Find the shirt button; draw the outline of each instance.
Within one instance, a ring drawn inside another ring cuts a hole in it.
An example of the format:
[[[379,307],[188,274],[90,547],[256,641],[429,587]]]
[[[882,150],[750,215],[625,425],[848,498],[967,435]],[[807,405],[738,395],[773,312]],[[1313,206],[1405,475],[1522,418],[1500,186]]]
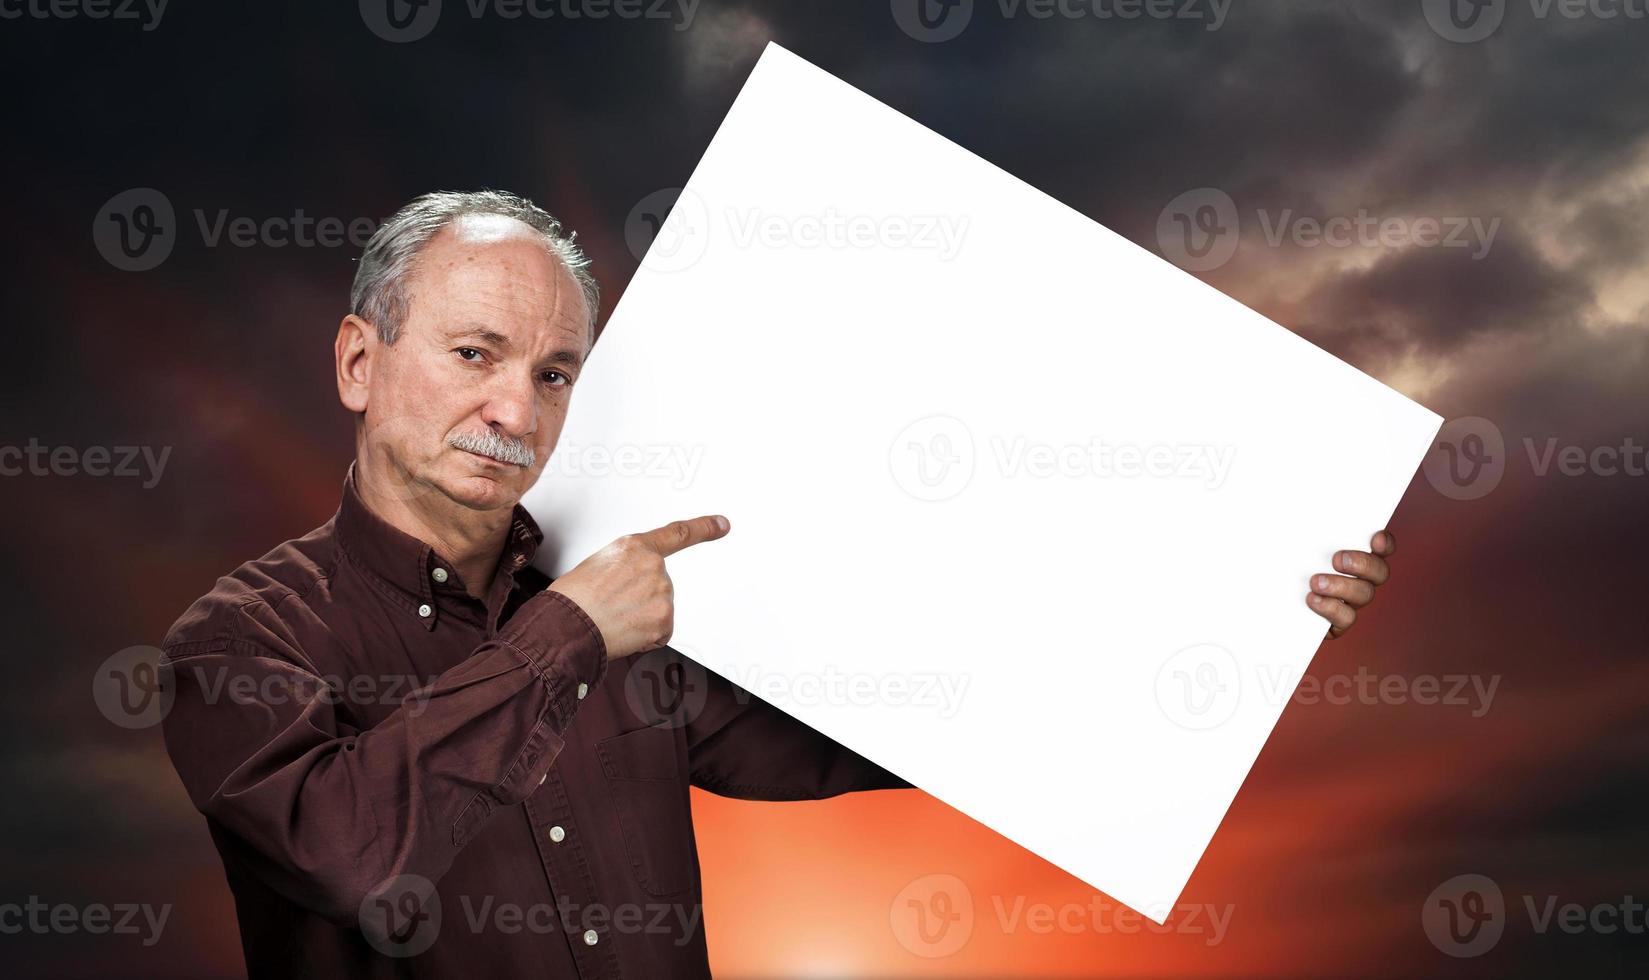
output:
[[[586,945],[593,946],[597,944],[599,937],[595,930],[591,929],[584,932],[583,939]]]
[[[564,829],[559,824],[550,828],[549,832],[549,836],[552,842],[559,843],[563,841],[566,835]]]
[[[448,572],[443,568],[437,567],[432,570],[431,575],[433,579],[436,583],[445,583],[448,579]]]
[[[418,615],[422,618],[429,618],[432,614],[432,607],[427,604],[421,604],[418,608]]]
[[[543,786],[547,780],[547,773],[542,776],[538,785]]]
[[[582,700],[587,696],[589,688],[587,683],[582,682],[578,685],[576,693],[577,699]]]

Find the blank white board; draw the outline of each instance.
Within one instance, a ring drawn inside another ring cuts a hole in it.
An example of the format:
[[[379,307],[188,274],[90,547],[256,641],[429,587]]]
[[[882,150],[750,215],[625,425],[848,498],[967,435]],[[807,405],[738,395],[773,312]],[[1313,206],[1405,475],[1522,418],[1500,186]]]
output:
[[[677,604],[674,647],[1151,919],[1165,921],[1327,628],[1304,604],[1309,576],[1386,524],[1442,420],[1438,416],[1198,280],[776,45],[769,45],[670,213],[576,384],[570,415],[546,474],[525,502],[547,531],[549,570],[558,574],[618,536],[704,513],[728,514],[731,534],[670,559]]]

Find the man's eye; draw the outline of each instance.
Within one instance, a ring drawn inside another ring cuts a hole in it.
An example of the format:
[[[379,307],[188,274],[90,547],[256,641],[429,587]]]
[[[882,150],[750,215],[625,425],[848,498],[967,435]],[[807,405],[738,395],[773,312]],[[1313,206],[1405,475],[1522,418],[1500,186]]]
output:
[[[481,357],[481,353],[478,349],[470,347],[461,347],[456,349],[456,353],[463,359],[467,361],[473,361],[477,360]]]
[[[546,371],[541,376],[546,383],[556,386],[563,386],[571,382],[565,375],[557,371]]]

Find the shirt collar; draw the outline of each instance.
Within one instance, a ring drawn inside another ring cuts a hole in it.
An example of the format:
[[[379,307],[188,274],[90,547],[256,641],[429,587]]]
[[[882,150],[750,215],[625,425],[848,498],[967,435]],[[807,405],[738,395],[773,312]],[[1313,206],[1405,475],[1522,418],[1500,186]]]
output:
[[[355,467],[353,460],[345,477],[341,501],[334,523],[338,544],[357,565],[394,591],[394,595],[432,627],[435,619],[435,595],[467,595],[452,562],[439,554],[429,544],[395,527],[372,511],[360,496],[354,479]],[[544,535],[527,510],[518,504],[513,509],[510,529],[506,536],[500,572],[514,575],[531,562]],[[428,605],[431,614],[423,616],[421,607]]]

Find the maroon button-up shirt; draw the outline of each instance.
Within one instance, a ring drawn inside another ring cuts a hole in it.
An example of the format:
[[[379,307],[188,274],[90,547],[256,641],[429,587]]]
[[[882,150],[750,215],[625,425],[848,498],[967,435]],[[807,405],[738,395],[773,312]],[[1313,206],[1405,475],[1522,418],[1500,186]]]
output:
[[[609,663],[600,632],[576,602],[545,589],[550,579],[530,563],[543,535],[519,506],[486,601],[470,597],[448,560],[370,512],[355,490],[351,469],[338,513],[325,524],[224,576],[175,623],[164,640],[165,740],[172,760],[219,849],[234,898],[250,977],[352,977],[673,978],[709,976],[689,786],[746,799],[818,799],[850,791],[911,785],[667,648]]]

